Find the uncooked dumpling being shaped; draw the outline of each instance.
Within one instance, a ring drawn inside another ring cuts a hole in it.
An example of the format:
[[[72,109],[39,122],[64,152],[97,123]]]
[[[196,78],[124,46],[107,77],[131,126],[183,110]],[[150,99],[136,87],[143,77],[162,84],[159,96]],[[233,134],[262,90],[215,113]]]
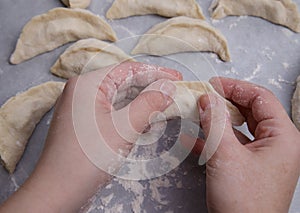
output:
[[[67,7],[74,8],[82,8],[82,9],[86,8],[90,5],[91,1],[92,0],[61,0]]]
[[[0,109],[0,158],[3,165],[10,173],[14,172],[15,168],[23,153],[29,138],[34,130],[36,125],[44,115],[48,111],[51,109],[61,94],[65,84],[60,82],[48,82],[32,88],[9,99]]]
[[[168,17],[185,16],[202,19],[205,19],[203,15],[200,7],[195,0],[115,0],[113,4],[105,16],[109,19],[118,19],[137,15],[156,14],[162,16]]]
[[[72,45],[63,53],[52,67],[51,70],[52,73],[60,77],[68,79],[74,76],[80,75],[82,73],[89,72],[104,67],[114,64],[120,63],[126,61],[133,61],[133,59],[116,46],[112,44],[105,42],[93,38],[81,40]]]
[[[300,16],[298,12],[297,5],[290,0],[237,0],[239,1],[233,0],[214,0],[211,6],[212,14],[212,18],[216,19],[220,19],[227,16],[238,16],[247,15],[260,17],[265,19],[273,23],[285,26],[296,32],[300,32]]]
[[[293,96],[292,101],[292,118],[295,125],[298,129],[300,132],[300,75],[297,79],[297,82],[296,89]]]
[[[197,102],[201,96],[208,93],[212,93],[216,94],[221,97],[215,90],[210,83],[197,81],[193,82],[183,81],[174,82],[176,86],[176,92],[174,97],[174,101],[164,112],[166,119],[172,119],[176,117],[179,117],[183,119],[187,119],[199,124],[200,120],[198,107]],[[224,99],[227,109],[230,114],[231,119],[233,125],[238,126],[242,125],[244,123],[245,119],[237,108],[230,102]],[[152,123],[160,121],[159,120],[153,120]]]
[[[142,37],[136,47],[133,49],[132,54],[146,54],[160,56],[172,54],[182,52],[188,52],[205,51],[214,52],[218,54],[220,58],[224,61],[230,61],[230,56],[225,37],[217,30],[204,21],[199,19],[195,19],[187,17],[176,17],[163,22],[158,24],[153,27],[146,33]]]
[[[116,35],[111,26],[98,16],[86,10],[80,9],[56,8],[44,14],[33,17],[24,27],[17,43],[16,48],[10,59],[11,64],[18,64],[35,56],[45,52],[50,51],[69,42],[87,38],[96,38],[102,40],[116,41]]]

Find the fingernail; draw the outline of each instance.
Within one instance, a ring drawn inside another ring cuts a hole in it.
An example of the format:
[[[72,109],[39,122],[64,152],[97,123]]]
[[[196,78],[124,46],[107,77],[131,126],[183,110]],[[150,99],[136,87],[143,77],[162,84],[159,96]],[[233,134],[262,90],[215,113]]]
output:
[[[201,97],[198,102],[198,106],[200,115],[204,113],[202,112],[204,112],[202,107],[201,104]]]
[[[224,93],[224,89],[222,85],[221,79],[216,77],[214,77],[210,79],[209,82],[213,88],[214,88],[217,93],[218,91],[218,93],[223,95]]]
[[[206,110],[210,109],[214,107],[218,104],[218,96],[217,98],[215,94],[209,94],[208,92],[208,94],[201,96],[200,99],[199,103],[200,107],[198,108],[201,108],[202,112]]]
[[[209,83],[213,84],[214,83],[219,79],[217,77],[213,77],[209,79]]]
[[[163,82],[160,87],[160,90],[163,94],[166,99],[174,98],[173,97],[176,91],[176,87],[172,81],[167,80]]]
[[[209,100],[208,104],[206,105],[206,109],[210,109],[213,108],[218,105],[218,97],[216,95],[212,94],[211,94],[208,96]]]

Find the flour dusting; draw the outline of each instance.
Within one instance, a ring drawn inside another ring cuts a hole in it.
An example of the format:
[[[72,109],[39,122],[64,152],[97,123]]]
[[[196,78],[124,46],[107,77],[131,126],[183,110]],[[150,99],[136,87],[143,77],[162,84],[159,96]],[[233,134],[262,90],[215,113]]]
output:
[[[113,192],[112,194],[109,195],[105,197],[101,197],[101,201],[104,206],[107,206],[111,201],[114,196]]]
[[[261,69],[262,65],[258,64],[257,64],[255,69],[253,71],[251,76],[247,77],[246,77],[242,80],[249,81],[250,81],[257,77],[257,76],[261,71]]]
[[[51,115],[49,119],[47,119],[46,124],[48,127],[50,125],[52,120],[52,116]]]
[[[233,23],[229,25],[229,30],[233,30],[231,29],[237,26],[237,23]]]
[[[288,84],[293,86],[293,84],[294,86],[296,82],[289,81],[285,79],[280,75],[278,75],[278,81],[279,83],[283,83]]]
[[[168,205],[169,203],[169,201],[165,200],[165,194],[164,196],[161,192],[160,194],[159,188],[162,187],[155,179],[154,181],[150,181],[149,184],[149,188],[151,192],[151,198],[155,201],[162,205]]]
[[[248,16],[244,15],[243,16],[239,16],[237,19],[237,23],[238,22],[240,21],[248,18]]]
[[[181,161],[171,153],[167,152],[170,146],[175,142],[174,138],[178,138],[178,134],[175,130],[173,134],[161,134],[160,142],[153,143],[149,145],[140,145],[134,146],[127,159],[143,160],[157,158],[163,153],[164,157],[156,163],[140,163],[132,165],[125,163],[124,168],[123,166],[125,176],[129,172],[131,174],[136,172],[137,177],[151,177],[151,179],[141,180],[127,180],[119,178],[114,178],[110,184],[96,194],[90,203],[88,210],[83,212],[95,213],[96,212],[108,212],[117,213],[122,212],[147,213],[148,211],[149,204],[151,204],[150,209],[155,212],[174,212],[169,209],[173,199],[168,196],[169,192],[178,189],[188,188],[183,186],[187,185],[178,174],[179,165]],[[171,169],[167,174],[158,177],[154,175],[160,174],[163,171]],[[181,176],[188,176],[188,171],[182,171]],[[151,67],[145,67],[146,69],[154,69]]]
[[[104,209],[104,213],[123,213],[124,212],[123,208],[123,204],[116,204],[118,205],[114,205],[112,208],[108,209]]]
[[[116,25],[115,28],[118,29],[118,28],[126,32],[126,34],[127,32],[129,36],[135,37],[136,35],[127,28],[121,25]]]
[[[219,24],[224,22],[224,21],[222,18],[221,20],[215,19],[211,19],[212,24]]]
[[[141,206],[144,202],[144,191],[147,189],[138,181],[124,180],[115,178],[115,181],[123,187],[123,188],[126,192],[130,192],[134,194],[134,200],[130,202],[133,213],[134,212],[135,213],[143,212],[140,210],[142,210]]]
[[[226,70],[225,73],[225,75],[233,74],[238,75],[239,74],[233,67],[229,70]]]
[[[268,79],[268,84],[271,85],[272,85],[278,88],[278,89],[282,89],[282,87],[278,81],[274,79]]]
[[[266,46],[261,52],[261,54],[265,56],[265,57],[271,61],[272,59],[273,61],[273,57],[276,55],[275,51],[273,51],[270,47]]]
[[[288,63],[284,62],[282,64],[285,69],[288,69],[290,66]]]
[[[10,175],[11,182],[13,183],[14,187],[14,191],[17,191],[19,188],[20,187],[15,178],[16,177],[12,175],[11,177]]]

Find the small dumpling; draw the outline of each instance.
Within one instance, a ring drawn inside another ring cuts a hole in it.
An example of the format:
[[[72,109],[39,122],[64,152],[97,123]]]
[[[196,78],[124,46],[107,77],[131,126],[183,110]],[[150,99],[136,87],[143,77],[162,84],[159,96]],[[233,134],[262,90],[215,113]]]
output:
[[[227,44],[226,38],[216,29],[204,21],[199,19],[195,19],[187,17],[176,17],[168,20],[162,23],[157,24],[142,36],[136,47],[132,50],[132,54],[146,54],[160,56],[172,54],[182,52],[190,52],[205,51],[214,52],[218,54],[220,58],[224,61],[230,61],[230,56]]]
[[[156,14],[162,16],[168,17],[185,16],[194,18],[205,19],[205,17],[203,16],[201,8],[195,0],[136,0],[115,0],[111,7],[108,11],[106,15],[107,19],[118,19],[137,15]]]
[[[109,43],[105,42],[92,38],[80,40],[75,43],[68,48],[66,50],[59,58],[53,66],[52,65],[51,72],[58,76],[66,79],[88,72],[104,67],[114,64],[119,63],[126,61],[135,61],[120,49],[114,45]]]
[[[48,110],[49,111],[53,106],[62,92],[65,84],[60,82],[48,82],[34,87],[9,99],[0,109],[0,159],[5,168],[11,173],[13,173],[17,164],[22,156],[28,141],[37,124]]]
[[[174,101],[164,112],[166,119],[171,119],[177,117],[179,117],[183,119],[187,119],[199,124],[200,120],[198,108],[198,104],[197,103],[199,98],[203,95],[207,93],[214,93],[220,96],[211,85],[210,83],[197,81],[194,82],[180,81],[175,82],[176,88],[176,92],[174,97]],[[242,125],[244,123],[245,119],[237,108],[230,102],[225,99],[223,100],[226,102],[227,110],[229,111],[233,125],[238,126]],[[151,122],[157,122],[160,120],[154,120]]]
[[[102,40],[116,41],[117,38],[115,33],[109,24],[99,17],[88,11],[83,9],[55,8],[44,14],[33,17],[24,27],[20,36],[17,42],[16,48],[10,59],[11,64],[18,64],[35,56],[52,50],[69,42],[87,38],[96,38]]]
[[[64,4],[68,7],[73,8],[80,8],[84,9],[88,7],[90,5],[91,1],[92,0],[61,0],[63,3]]]
[[[273,23],[285,26],[296,32],[300,32],[300,16],[296,4],[290,0],[238,0],[240,1],[232,0],[214,0],[210,8],[212,12],[212,18],[216,19],[220,19],[227,16],[238,16],[247,15],[260,17],[269,21]]]

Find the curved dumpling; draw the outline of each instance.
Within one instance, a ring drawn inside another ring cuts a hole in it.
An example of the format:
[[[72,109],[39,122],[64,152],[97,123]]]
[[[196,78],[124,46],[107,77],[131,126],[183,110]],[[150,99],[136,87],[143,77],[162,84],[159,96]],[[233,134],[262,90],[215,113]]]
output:
[[[24,27],[17,43],[16,48],[10,59],[11,64],[18,64],[35,56],[54,49],[69,42],[87,38],[96,38],[102,40],[107,40],[114,41],[117,39],[115,33],[108,23],[107,23],[101,18],[86,10],[80,9],[56,8],[44,14],[33,17]]]
[[[105,16],[109,19],[116,19],[123,18],[131,16],[138,15],[155,14],[167,17],[184,16],[192,17],[194,18],[205,19],[203,15],[200,7],[195,0],[137,0],[115,0],[113,4]]]
[[[220,19],[227,16],[232,15],[240,16],[243,15],[248,15],[260,17],[270,21],[276,24],[282,25],[287,27],[291,29],[296,32],[300,32],[300,16],[298,12],[297,5],[290,0],[238,0],[240,1],[232,0],[214,0],[211,6],[212,14],[212,18],[216,19]]]
[[[61,0],[67,7],[74,8],[82,8],[82,9],[86,8],[90,5],[91,1],[92,0]]]
[[[180,117],[183,119],[187,119],[199,124],[199,113],[197,103],[198,99],[203,95],[207,93],[212,92],[218,94],[215,90],[210,83],[197,81],[194,82],[180,81],[175,82],[176,88],[176,93],[174,98],[174,102],[164,111],[164,113],[167,119],[171,119],[176,117]],[[245,119],[237,108],[230,102],[224,99],[226,103],[227,109],[231,115],[232,124],[238,126],[244,123]],[[160,120],[154,120],[155,123]]]
[[[225,37],[217,30],[204,21],[199,19],[195,19],[187,17],[176,17],[163,22],[156,25],[151,29],[144,35],[142,37],[136,47],[133,49],[132,54],[147,54],[161,56],[175,53],[193,51],[208,51],[217,53],[223,61],[230,61],[230,56]]]
[[[14,172],[15,168],[23,153],[27,143],[36,125],[47,111],[51,110],[57,99],[61,94],[65,84],[60,82],[48,82],[32,88],[9,99],[0,109],[0,158],[3,165],[10,173]]]
[[[79,75],[83,72],[87,72],[91,71],[114,64],[122,62],[129,60],[133,61],[133,59],[116,46],[112,44],[108,43],[92,38],[88,39],[85,39],[78,41],[67,49],[59,58],[56,62],[51,68],[51,72],[56,75],[67,79],[71,77]]]
[[[292,101],[292,118],[295,125],[298,129],[300,132],[300,75],[297,79],[297,82],[296,89],[293,96]]]

